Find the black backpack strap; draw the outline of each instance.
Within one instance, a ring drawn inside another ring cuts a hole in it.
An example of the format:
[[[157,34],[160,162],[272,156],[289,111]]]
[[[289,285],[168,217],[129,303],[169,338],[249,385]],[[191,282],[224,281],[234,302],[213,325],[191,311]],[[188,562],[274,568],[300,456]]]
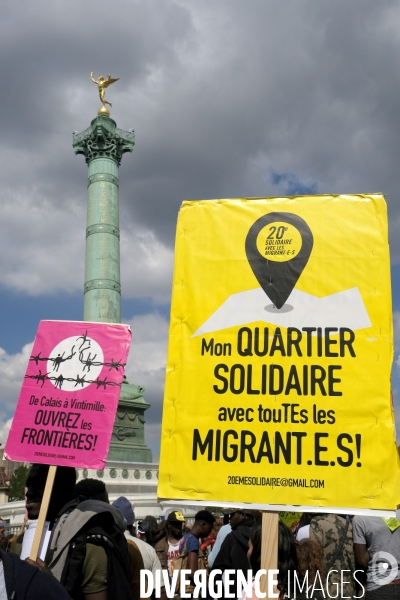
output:
[[[60,582],[65,588],[73,600],[83,600],[84,596],[82,592],[83,571],[83,567],[86,555],[86,532],[83,530],[78,533],[70,543],[67,557]]]
[[[90,528],[86,535],[86,542],[103,547],[106,553],[107,559],[107,587],[108,597],[114,600],[134,600],[129,578],[129,558],[127,542],[125,536],[116,526],[112,526],[111,529],[98,526]]]
[[[122,530],[117,524],[113,511],[101,502],[93,501],[93,509],[97,508],[98,512],[88,519],[82,527],[69,543],[68,550],[60,581],[73,600],[83,600],[82,588],[83,576],[83,568],[86,555],[87,543],[99,545],[104,548],[107,558],[107,581],[108,597],[112,600],[133,600],[129,577],[129,559],[127,542]],[[54,530],[63,528],[63,522],[81,502],[79,498],[65,505],[59,515]],[[55,535],[53,547],[57,545],[57,538]]]

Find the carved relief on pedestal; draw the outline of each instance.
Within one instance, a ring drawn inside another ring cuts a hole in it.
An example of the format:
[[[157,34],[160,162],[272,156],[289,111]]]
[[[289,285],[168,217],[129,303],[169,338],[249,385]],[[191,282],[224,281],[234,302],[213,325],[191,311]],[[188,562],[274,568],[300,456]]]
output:
[[[145,422],[144,417],[140,416],[136,413],[120,412],[119,410],[116,415],[116,418],[113,431],[113,436],[115,436],[119,441],[123,441],[127,438],[132,437],[137,437],[135,430],[141,429]]]

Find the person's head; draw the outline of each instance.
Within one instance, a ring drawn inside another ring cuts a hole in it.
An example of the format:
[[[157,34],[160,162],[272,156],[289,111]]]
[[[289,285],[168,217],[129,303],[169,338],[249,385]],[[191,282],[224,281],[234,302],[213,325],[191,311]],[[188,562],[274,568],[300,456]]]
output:
[[[47,521],[53,522],[63,506],[71,500],[74,487],[76,483],[76,470],[72,467],[57,467],[56,473],[46,518]],[[49,465],[33,464],[28,473],[26,483],[25,504],[28,518],[33,520],[38,518],[49,469]]]
[[[137,537],[143,541],[147,543],[147,537],[146,533],[143,528],[142,530],[141,523],[140,521],[137,528]]]
[[[300,543],[296,541],[296,549],[298,564],[298,569],[303,577],[304,577],[308,571],[308,582],[314,582],[318,571],[322,582],[324,582],[325,576],[325,566],[324,553],[322,547],[311,539],[306,539]]]
[[[207,537],[210,533],[214,524],[215,519],[211,512],[204,510],[200,510],[195,516],[195,521],[192,528],[192,532],[196,537],[203,538]]]
[[[143,520],[147,521],[151,521],[155,524],[157,524],[157,519],[152,515],[147,515]]]
[[[224,515],[228,515],[228,523],[230,524],[232,528],[236,527],[245,517],[244,513],[241,509],[237,508],[223,508],[222,511]]]
[[[319,515],[318,513],[304,512],[301,516],[298,525],[298,529],[304,526],[305,526],[309,525],[314,517]]]
[[[167,534],[166,527],[166,521],[164,520],[157,523],[157,525],[153,528],[152,532],[152,536],[153,544],[156,545],[161,539],[165,538],[166,534]]]
[[[153,517],[149,518],[147,515],[139,524],[138,531],[138,536],[149,544],[153,546],[154,544],[152,533],[153,529],[157,526],[157,520]]]
[[[253,511],[246,511],[245,509],[237,508],[231,509],[223,509],[223,512],[229,514],[229,523],[232,529],[237,528],[241,522],[247,519],[254,519],[253,515]]]
[[[103,481],[98,480],[90,478],[88,478],[77,482],[73,491],[72,498],[75,499],[79,497],[86,500],[98,500],[109,504],[109,499],[106,487]]]
[[[166,523],[166,528],[168,537],[178,540],[182,538],[183,532],[182,528],[185,520],[183,515],[181,511],[173,511],[167,516]]]
[[[260,523],[256,522],[253,526],[251,530],[251,534],[248,543],[248,548],[247,556],[254,576],[261,568],[261,548],[262,528]]]
[[[278,578],[278,589],[280,590],[282,597],[288,588],[288,580],[289,576],[293,577],[297,567],[297,557],[294,537],[291,531],[283,522],[279,521],[278,538],[278,567],[279,571]],[[291,589],[293,589],[292,584],[291,585]]]
[[[112,506],[118,508],[123,515],[125,519],[128,531],[132,534],[133,529],[135,520],[135,515],[131,504],[126,497],[121,496],[112,503]]]
[[[252,515],[255,521],[260,523],[261,525],[262,519],[262,512],[259,510],[254,509],[253,511],[252,509]]]
[[[216,537],[223,524],[223,521],[221,517],[217,516],[215,516],[215,521],[212,530],[211,534],[215,536]]]
[[[231,525],[232,529],[236,528],[246,517],[245,513],[239,509],[238,509],[231,512],[229,514],[229,524]]]

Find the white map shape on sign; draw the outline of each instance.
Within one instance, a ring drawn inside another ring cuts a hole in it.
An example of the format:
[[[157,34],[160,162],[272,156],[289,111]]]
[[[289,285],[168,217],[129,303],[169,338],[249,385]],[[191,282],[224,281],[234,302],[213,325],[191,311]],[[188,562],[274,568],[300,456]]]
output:
[[[192,337],[232,327],[259,321],[284,327],[345,327],[355,330],[371,327],[371,322],[359,291],[356,287],[321,298],[294,289],[282,309],[277,309],[272,305],[270,300],[261,288],[256,289],[231,295],[201,326],[192,336]]]

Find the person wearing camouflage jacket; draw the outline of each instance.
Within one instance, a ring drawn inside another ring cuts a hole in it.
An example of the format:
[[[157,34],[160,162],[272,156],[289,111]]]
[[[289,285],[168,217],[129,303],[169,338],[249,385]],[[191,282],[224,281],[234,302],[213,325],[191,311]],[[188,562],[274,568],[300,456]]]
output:
[[[352,597],[357,595],[354,578],[354,573],[356,569],[353,545],[353,538],[352,525],[349,519],[344,516],[335,514],[328,514],[319,516],[313,518],[310,524],[310,539],[319,544],[324,549],[325,565],[325,571],[327,579],[326,587],[332,597]],[[343,580],[343,594],[341,587]]]

